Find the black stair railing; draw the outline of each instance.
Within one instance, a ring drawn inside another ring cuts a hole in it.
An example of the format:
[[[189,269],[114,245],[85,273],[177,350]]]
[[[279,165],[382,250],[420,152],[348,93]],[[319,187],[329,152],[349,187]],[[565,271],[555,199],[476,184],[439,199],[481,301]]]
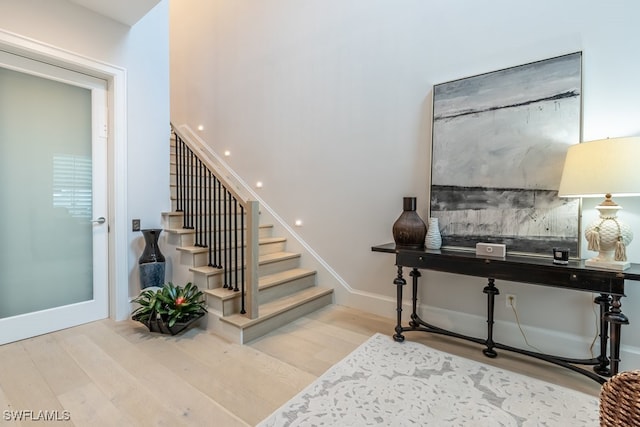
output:
[[[174,128],[175,148],[176,211],[183,213],[183,228],[194,230],[194,246],[206,249],[207,262],[210,267],[221,269],[223,287],[233,292],[241,292],[241,314],[249,313],[250,318],[257,318],[257,240],[257,202],[241,200],[222,180],[191,146],[189,141]]]

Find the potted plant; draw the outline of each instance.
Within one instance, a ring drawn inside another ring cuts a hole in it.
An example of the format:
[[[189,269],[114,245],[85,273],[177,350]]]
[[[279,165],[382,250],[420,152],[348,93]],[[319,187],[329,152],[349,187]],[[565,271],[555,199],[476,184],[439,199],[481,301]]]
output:
[[[196,286],[189,282],[183,287],[174,285],[170,281],[157,291],[150,289],[144,291],[132,301],[141,305],[132,314],[132,319],[141,322],[152,332],[168,333],[174,335],[182,331],[206,314],[206,306],[203,293]]]

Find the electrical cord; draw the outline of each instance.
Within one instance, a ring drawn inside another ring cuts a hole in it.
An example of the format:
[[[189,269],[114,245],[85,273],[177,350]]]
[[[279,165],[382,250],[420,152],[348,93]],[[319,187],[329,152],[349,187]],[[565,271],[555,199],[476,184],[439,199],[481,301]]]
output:
[[[513,303],[513,299],[509,297],[509,304],[514,314],[515,318],[517,324],[521,334],[523,337],[526,344],[526,345],[535,350],[539,353],[543,353],[541,350],[534,346],[529,343],[525,333],[524,332],[522,328],[520,323],[518,314]]]
[[[543,353],[539,349],[529,343],[525,333],[522,328],[520,323],[518,314],[512,299],[509,299],[509,304],[514,314],[516,322],[526,344],[526,345],[540,353]],[[589,351],[593,360],[594,357],[593,350],[599,334],[599,321],[598,314],[595,309],[595,304],[591,304],[592,310],[594,314],[595,326],[595,334],[593,339],[589,347]],[[595,298],[592,293],[592,299]]]

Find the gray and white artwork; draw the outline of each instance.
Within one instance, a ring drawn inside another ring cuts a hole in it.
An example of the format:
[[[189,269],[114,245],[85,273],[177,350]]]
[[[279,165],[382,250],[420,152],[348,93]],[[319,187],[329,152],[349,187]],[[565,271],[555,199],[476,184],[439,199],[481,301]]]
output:
[[[566,152],[570,145],[580,142],[581,132],[581,52],[441,84],[434,86],[432,167],[430,216],[438,218],[444,247],[474,248],[477,242],[505,243],[509,252],[550,255],[553,246],[569,247],[571,256],[578,256],[579,226],[579,201],[575,199],[559,199],[557,193]]]

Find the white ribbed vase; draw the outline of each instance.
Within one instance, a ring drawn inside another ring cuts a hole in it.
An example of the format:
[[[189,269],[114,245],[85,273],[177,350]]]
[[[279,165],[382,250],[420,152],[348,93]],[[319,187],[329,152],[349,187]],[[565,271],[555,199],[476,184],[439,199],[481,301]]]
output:
[[[428,227],[426,236],[425,245],[427,249],[440,249],[442,245],[442,239],[439,228],[438,219],[434,217],[430,217],[428,221]]]

